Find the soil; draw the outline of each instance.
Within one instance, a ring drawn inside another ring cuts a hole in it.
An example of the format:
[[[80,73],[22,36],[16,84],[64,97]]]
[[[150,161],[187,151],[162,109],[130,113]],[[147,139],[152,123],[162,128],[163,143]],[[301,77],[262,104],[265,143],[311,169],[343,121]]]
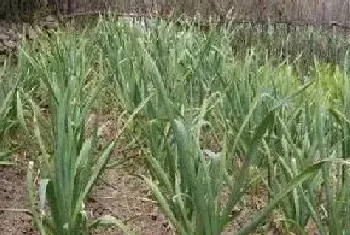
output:
[[[157,208],[156,204],[150,199],[148,190],[141,180],[131,175],[124,169],[109,169],[104,178],[106,181],[97,186],[89,200],[89,207],[90,212],[93,217],[105,215],[113,215],[126,224],[137,234],[149,234],[162,235],[171,234],[169,224]],[[102,231],[100,230],[94,234],[123,234],[116,229],[109,228]]]
[[[32,227],[31,218],[30,214],[27,210],[28,206],[27,202],[26,179],[26,170],[27,166],[18,162],[16,165],[4,167],[0,167],[0,234],[9,234],[16,235],[27,234],[31,235],[35,233]]]

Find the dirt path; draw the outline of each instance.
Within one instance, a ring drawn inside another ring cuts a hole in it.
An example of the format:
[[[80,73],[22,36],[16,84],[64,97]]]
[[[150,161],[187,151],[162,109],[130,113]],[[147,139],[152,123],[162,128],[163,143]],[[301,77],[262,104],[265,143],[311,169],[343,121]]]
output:
[[[129,173],[122,169],[109,169],[105,175],[105,182],[96,187],[89,201],[92,202],[89,209],[93,216],[98,216],[110,214],[115,216],[126,224],[139,234],[152,235],[165,235],[170,234],[169,225],[164,219],[163,215],[159,211],[154,202],[152,202],[149,196],[150,194],[147,188],[139,178],[129,175]],[[116,230],[108,229],[101,234],[123,234],[121,233],[116,233]]]

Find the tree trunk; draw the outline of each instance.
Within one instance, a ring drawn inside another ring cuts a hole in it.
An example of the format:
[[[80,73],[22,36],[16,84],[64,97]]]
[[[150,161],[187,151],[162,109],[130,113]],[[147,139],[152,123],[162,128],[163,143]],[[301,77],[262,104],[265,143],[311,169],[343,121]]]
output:
[[[68,14],[71,14],[75,12],[76,4],[76,0],[68,0]]]

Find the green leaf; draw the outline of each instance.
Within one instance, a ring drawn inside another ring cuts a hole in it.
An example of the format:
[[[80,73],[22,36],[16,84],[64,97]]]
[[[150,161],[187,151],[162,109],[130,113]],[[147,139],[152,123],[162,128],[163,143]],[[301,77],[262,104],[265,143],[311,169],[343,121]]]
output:
[[[152,192],[155,196],[159,205],[160,206],[167,217],[175,227],[178,232],[182,235],[192,235],[188,233],[187,232],[183,226],[177,219],[175,214],[174,214],[168,201],[159,188],[159,187],[146,177],[142,177],[147,185],[150,187]]]
[[[77,201],[76,201],[74,210],[74,214],[73,218],[77,218],[75,217],[80,213],[81,207],[87,195],[90,191],[92,187],[100,175],[102,171],[110,157],[112,152],[115,147],[115,142],[111,142],[108,146],[106,146],[102,153],[98,158],[96,163],[93,167],[91,174],[83,191],[79,192],[79,196]],[[75,222],[74,220],[72,224],[75,224],[76,220]]]
[[[27,133],[28,131],[28,130],[25,120],[24,121],[23,104],[20,96],[20,92],[18,90],[16,93],[16,98],[17,104],[16,102],[17,112],[17,117],[21,125],[24,129]]]
[[[281,201],[287,195],[298,186],[308,179],[320,170],[322,166],[327,161],[321,161],[314,164],[306,169],[301,173],[294,177],[292,181],[284,188],[282,189],[280,193],[276,195],[266,207],[266,208],[256,216],[254,216],[253,220],[248,223],[245,227],[239,230],[236,234],[237,235],[251,234],[257,227],[267,216]]]
[[[39,215],[35,207],[35,193],[36,191],[34,185],[34,176],[33,178],[34,172],[34,164],[33,162],[29,162],[28,166],[27,179],[27,183],[29,199],[29,203],[31,212],[33,216],[34,222],[35,220],[35,225],[38,226],[39,232],[40,230],[41,235],[46,235],[46,232]]]

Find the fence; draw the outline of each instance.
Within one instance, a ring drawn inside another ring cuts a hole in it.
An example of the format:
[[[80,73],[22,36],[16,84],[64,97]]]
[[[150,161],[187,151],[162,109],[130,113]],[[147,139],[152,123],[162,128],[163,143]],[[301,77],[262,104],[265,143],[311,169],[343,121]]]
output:
[[[350,28],[350,0],[1,0],[0,7],[0,16],[6,14],[10,16],[26,13],[30,14],[32,11],[48,7],[52,9],[58,9],[63,14],[83,14],[100,11],[105,11],[109,9],[119,13],[155,14],[165,16],[176,16],[180,15],[193,16],[198,13],[204,19],[210,16],[214,16],[223,20],[228,19],[233,19],[239,21],[251,21],[258,22],[262,21],[283,22],[291,22],[301,24],[324,25],[328,25],[336,21],[338,25]]]
[[[95,11],[102,11],[110,9],[119,13],[155,14],[165,16],[176,16],[180,15],[193,16],[198,13],[204,19],[210,16],[214,16],[223,20],[232,19],[239,21],[252,21],[257,22],[261,21],[284,22],[292,22],[300,24],[324,25],[328,25],[335,21],[339,25],[350,28],[350,0],[54,0],[64,14],[82,14]]]

